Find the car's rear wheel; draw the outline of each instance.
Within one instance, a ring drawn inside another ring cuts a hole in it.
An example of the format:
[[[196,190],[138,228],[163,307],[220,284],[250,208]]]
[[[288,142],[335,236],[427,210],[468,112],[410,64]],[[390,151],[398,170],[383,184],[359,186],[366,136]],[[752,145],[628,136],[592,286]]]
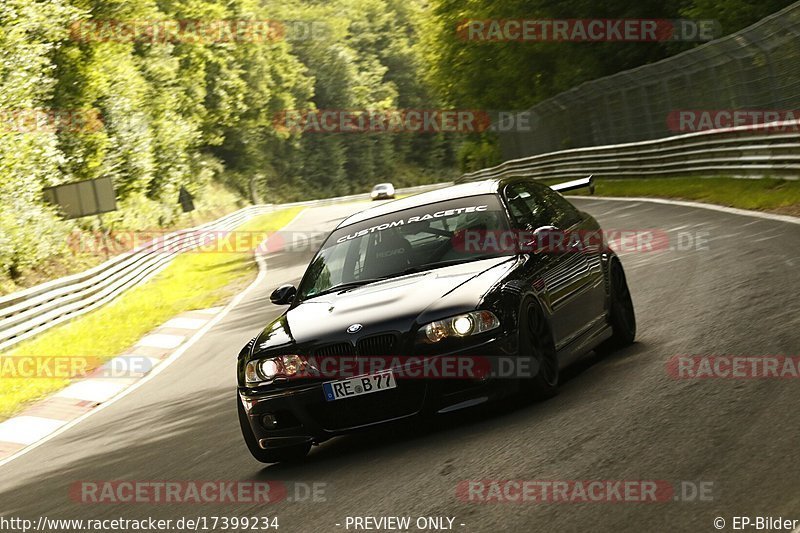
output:
[[[629,345],[634,341],[636,333],[636,322],[634,309],[624,270],[620,262],[615,258],[611,263],[609,269],[610,292],[609,303],[609,319],[612,330],[612,336],[597,348],[602,353]]]
[[[252,431],[246,414],[239,398],[237,394],[237,409],[241,430],[246,444],[250,452],[255,459],[263,463],[294,462],[300,462],[308,453],[312,444],[296,445],[267,450],[262,449],[259,445]]]
[[[530,302],[523,306],[520,322],[520,355],[533,357],[537,364],[535,376],[523,382],[523,393],[535,400],[543,400],[554,396],[558,393],[559,373],[559,365],[556,351],[549,325],[539,305],[534,302]]]

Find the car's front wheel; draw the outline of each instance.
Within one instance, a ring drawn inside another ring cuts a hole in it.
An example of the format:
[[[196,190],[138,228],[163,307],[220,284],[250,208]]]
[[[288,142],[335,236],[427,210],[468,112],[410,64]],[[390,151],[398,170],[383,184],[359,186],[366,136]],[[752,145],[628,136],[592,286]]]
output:
[[[534,302],[529,302],[522,307],[520,319],[520,344],[519,349],[520,355],[533,357],[536,362],[535,376],[522,382],[525,395],[535,400],[543,400],[554,396],[558,393],[559,373],[559,364],[557,354],[549,325],[539,305]]]
[[[309,452],[311,444],[306,444],[290,446],[267,450],[262,449],[259,445],[255,437],[249,424],[248,419],[237,393],[237,409],[241,430],[246,444],[250,452],[255,459],[263,463],[296,462],[301,461]]]

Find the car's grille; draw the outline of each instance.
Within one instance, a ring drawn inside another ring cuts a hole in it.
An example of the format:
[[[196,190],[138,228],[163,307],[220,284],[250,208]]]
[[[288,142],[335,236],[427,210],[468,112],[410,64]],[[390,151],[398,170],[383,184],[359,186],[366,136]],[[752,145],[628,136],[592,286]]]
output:
[[[384,333],[363,338],[358,341],[356,346],[350,343],[340,343],[328,345],[313,349],[312,355],[316,357],[359,356],[384,356],[397,355],[398,339],[397,335],[393,333]]]
[[[317,357],[325,357],[348,356],[356,355],[355,353],[353,345],[349,343],[340,343],[321,347],[314,350],[313,355]]]
[[[357,347],[357,352],[359,356],[384,356],[399,355],[396,353],[397,337],[393,334],[381,334],[359,339]]]
[[[312,411],[317,421],[326,430],[342,430],[414,414],[421,409],[425,395],[425,382],[421,380],[400,380],[397,388],[356,397],[327,402],[323,400],[319,406],[315,406]]]

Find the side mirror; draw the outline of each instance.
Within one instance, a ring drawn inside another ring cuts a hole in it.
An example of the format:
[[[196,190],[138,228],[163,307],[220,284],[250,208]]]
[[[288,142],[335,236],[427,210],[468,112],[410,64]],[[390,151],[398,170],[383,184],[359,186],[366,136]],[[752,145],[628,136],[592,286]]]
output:
[[[297,291],[295,286],[288,284],[279,287],[273,291],[270,297],[271,304],[279,305],[287,305],[291,303],[296,295]]]

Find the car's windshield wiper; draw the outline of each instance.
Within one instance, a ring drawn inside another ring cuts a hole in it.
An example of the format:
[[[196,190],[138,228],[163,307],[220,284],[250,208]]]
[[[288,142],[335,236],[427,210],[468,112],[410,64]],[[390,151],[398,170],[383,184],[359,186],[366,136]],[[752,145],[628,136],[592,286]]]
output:
[[[475,261],[485,259],[499,257],[498,255],[492,254],[488,254],[486,255],[482,255],[466,258],[454,259],[427,263],[410,267],[406,269],[402,272],[403,275],[415,273],[433,269],[436,268]]]

